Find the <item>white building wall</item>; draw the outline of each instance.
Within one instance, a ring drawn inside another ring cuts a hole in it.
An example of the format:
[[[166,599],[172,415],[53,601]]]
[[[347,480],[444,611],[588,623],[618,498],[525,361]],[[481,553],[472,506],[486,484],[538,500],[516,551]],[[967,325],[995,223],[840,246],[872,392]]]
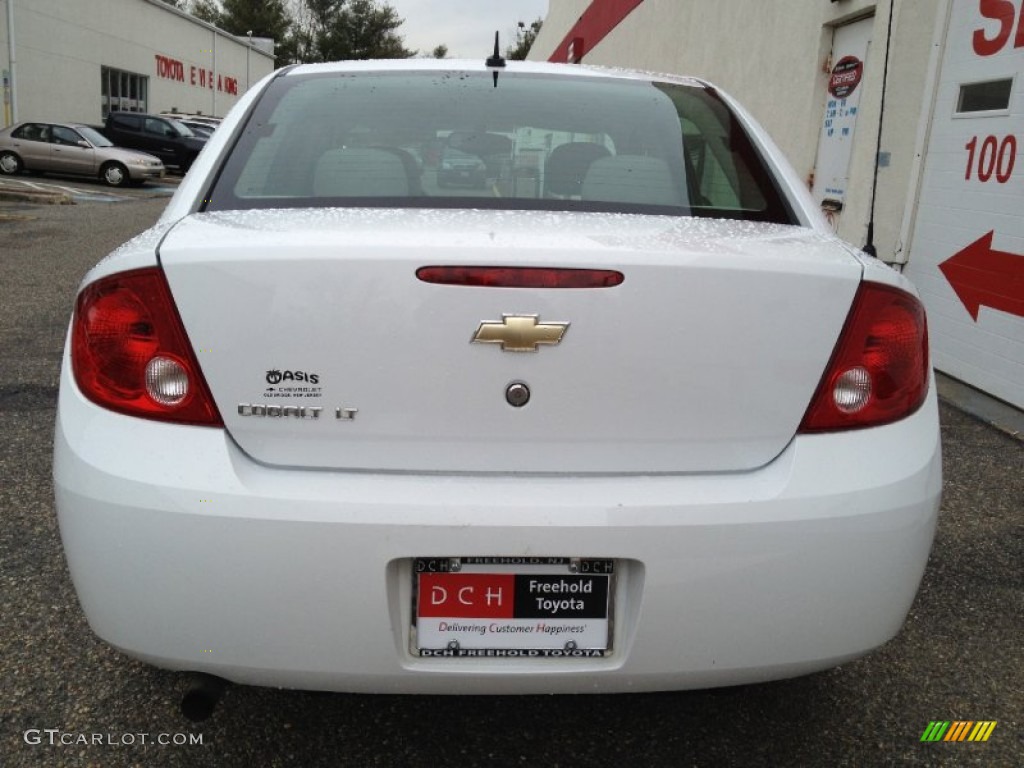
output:
[[[988,5],[989,15],[983,15],[980,4],[952,1],[923,172],[919,204],[915,217],[908,275],[918,287],[928,311],[934,364],[939,369],[1020,408],[1024,408],[1024,129],[1024,0],[1014,0],[1011,13],[992,19],[992,14],[1012,6]],[[961,87],[994,80],[1013,80],[1006,108],[971,112],[959,108]]]
[[[929,81],[929,64],[935,42],[936,25],[944,27],[944,3],[940,0],[897,0],[894,5],[892,30],[880,149],[885,161],[879,169],[875,209],[875,242],[879,258],[891,263],[905,263],[908,258],[908,249],[902,235],[906,207],[916,196],[915,163],[920,161],[923,148],[917,140],[923,112],[926,118],[931,106],[931,94],[926,92]],[[838,234],[857,246],[863,245],[870,213],[870,191],[873,179],[877,142],[889,3],[879,3],[874,22],[874,35],[865,82],[864,107],[851,161],[850,187],[852,191]]]
[[[10,70],[6,4],[13,6],[18,119],[69,120],[96,123],[101,121],[101,66],[111,67],[149,77],[148,109],[153,113],[170,109],[223,116],[251,84],[274,69],[274,58],[202,22],[174,11],[156,0],[3,0],[0,6],[0,69]],[[157,55],[180,63],[185,82],[160,76]],[[214,71],[213,89],[204,84],[210,71]],[[225,87],[224,78],[230,78],[233,84]],[[199,71],[205,72],[200,85]],[[193,67],[197,82],[192,82]]]
[[[590,4],[592,0],[549,0],[549,10],[539,33],[527,57],[531,60],[547,60],[555,48],[561,41],[568,31]]]
[[[752,2],[748,0],[645,0],[602,40],[586,53],[582,63],[628,67],[690,75],[707,79],[737,97],[772,135],[800,176],[810,182],[816,166],[820,128],[824,116],[834,26],[874,15],[872,40],[862,84],[861,108],[853,145],[848,195],[837,233],[858,247],[865,244],[876,148],[889,3],[870,0]],[[887,261],[904,261],[906,256],[900,236],[906,197],[912,194],[911,179],[922,99],[938,6],[937,0],[896,0],[882,149],[890,165],[880,170],[876,204],[875,242],[879,256]],[[591,3],[586,0],[552,0],[548,16],[529,58],[546,60]]]

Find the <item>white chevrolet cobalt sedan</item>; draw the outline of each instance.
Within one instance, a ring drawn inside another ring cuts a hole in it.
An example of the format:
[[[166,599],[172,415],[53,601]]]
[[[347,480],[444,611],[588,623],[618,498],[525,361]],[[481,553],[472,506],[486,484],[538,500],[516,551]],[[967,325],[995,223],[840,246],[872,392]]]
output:
[[[805,674],[861,656],[897,634],[915,597],[934,536],[941,485],[939,429],[923,307],[905,278],[830,235],[806,190],[761,128],[729,96],[700,79],[484,59],[304,65],[277,71],[250,90],[214,135],[155,227],[118,249],[88,274],[78,294],[63,364],[55,442],[56,506],[71,575],[91,628],[112,646],[154,665],[246,684],[358,692],[461,693],[618,692],[730,685]],[[440,172],[450,156],[474,158],[475,183],[451,184]]]

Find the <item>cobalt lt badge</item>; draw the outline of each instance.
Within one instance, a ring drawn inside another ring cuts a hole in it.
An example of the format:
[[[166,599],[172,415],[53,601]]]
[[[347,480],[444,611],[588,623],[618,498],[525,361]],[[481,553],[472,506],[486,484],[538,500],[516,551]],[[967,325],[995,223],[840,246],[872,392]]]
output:
[[[566,322],[539,323],[537,315],[503,315],[502,321],[482,321],[470,342],[475,343],[483,343],[500,344],[503,351],[520,352],[536,352],[540,344],[558,345],[570,324]]]

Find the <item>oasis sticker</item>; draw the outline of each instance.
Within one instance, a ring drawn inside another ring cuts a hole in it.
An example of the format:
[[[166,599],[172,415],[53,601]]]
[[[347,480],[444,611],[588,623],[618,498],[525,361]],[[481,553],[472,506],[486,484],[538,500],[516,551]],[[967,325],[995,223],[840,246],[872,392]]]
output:
[[[285,399],[298,398],[321,398],[320,374],[300,370],[280,369],[271,369],[266,371],[265,379],[267,384],[264,394],[265,398]]]

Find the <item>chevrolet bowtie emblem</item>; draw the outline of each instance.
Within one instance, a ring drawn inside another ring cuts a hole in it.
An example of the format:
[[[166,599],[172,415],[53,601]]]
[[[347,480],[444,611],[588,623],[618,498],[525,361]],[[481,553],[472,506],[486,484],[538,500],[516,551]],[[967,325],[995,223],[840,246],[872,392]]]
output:
[[[491,343],[500,344],[503,351],[522,352],[536,352],[540,344],[559,344],[569,326],[568,322],[540,323],[537,315],[503,315],[502,322],[492,321],[481,322],[471,341],[475,343]]]

